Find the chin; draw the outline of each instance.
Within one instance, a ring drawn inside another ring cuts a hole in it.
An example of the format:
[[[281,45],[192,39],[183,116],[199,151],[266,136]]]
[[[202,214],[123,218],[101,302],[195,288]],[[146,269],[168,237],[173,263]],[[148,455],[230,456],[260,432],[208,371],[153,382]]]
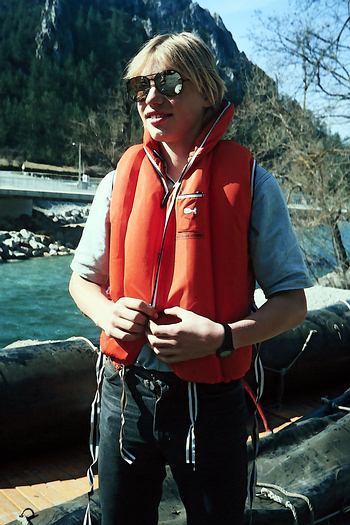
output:
[[[163,132],[160,130],[152,128],[148,128],[148,130],[153,140],[159,141],[161,142],[166,141],[167,135]]]

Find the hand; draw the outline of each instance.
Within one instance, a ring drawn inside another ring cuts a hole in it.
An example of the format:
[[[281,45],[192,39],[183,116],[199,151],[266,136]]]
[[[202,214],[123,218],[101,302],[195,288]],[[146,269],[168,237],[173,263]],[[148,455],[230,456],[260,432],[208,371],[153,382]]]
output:
[[[155,309],[142,300],[128,297],[122,297],[115,302],[111,301],[108,306],[107,315],[104,316],[104,324],[103,328],[108,335],[123,341],[134,341],[145,335],[145,329],[150,319],[157,319],[157,313]]]
[[[165,314],[177,317],[179,321],[172,324],[157,324],[150,319],[146,334],[150,345],[159,359],[168,364],[189,360],[214,354],[217,348],[221,345],[224,335],[224,330],[221,324],[182,308],[175,307],[164,310]]]

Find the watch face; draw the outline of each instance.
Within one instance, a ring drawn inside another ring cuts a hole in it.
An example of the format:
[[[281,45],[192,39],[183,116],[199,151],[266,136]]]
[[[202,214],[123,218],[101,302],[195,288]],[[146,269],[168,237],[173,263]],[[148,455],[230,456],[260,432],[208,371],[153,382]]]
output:
[[[222,349],[218,352],[218,356],[222,358],[228,357],[233,354],[233,349],[228,348],[226,349]]]

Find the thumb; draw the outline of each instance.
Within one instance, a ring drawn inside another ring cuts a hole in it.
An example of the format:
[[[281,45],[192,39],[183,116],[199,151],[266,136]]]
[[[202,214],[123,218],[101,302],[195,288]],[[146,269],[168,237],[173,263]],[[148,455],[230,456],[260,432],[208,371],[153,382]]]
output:
[[[182,319],[184,318],[187,312],[188,311],[178,306],[173,307],[164,309],[164,314],[168,315],[172,315]]]

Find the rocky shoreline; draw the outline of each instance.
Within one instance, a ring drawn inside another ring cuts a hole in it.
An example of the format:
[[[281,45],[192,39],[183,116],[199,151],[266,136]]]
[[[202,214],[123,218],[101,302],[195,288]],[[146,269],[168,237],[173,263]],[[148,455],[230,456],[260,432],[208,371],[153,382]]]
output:
[[[52,204],[48,201],[40,201],[33,207],[33,217],[24,215],[15,219],[1,219],[0,224],[0,262],[23,260],[33,257],[41,257],[69,255],[73,253],[78,243],[89,212],[89,205],[79,206],[73,203]]]
[[[0,231],[0,260],[3,261],[25,259],[32,257],[63,255],[69,255],[74,251],[73,246],[69,244],[63,245],[59,240],[53,240],[51,236],[42,234],[37,234],[25,229],[21,229],[19,232],[15,231]]]
[[[77,246],[90,210],[90,204],[85,204],[74,202],[62,202],[58,203],[53,201],[37,200],[33,206],[33,217],[23,215],[16,219],[0,219],[0,263],[15,260],[22,260],[34,257],[71,255]],[[343,289],[350,289],[350,268],[345,272],[331,271],[315,280],[319,286]]]

